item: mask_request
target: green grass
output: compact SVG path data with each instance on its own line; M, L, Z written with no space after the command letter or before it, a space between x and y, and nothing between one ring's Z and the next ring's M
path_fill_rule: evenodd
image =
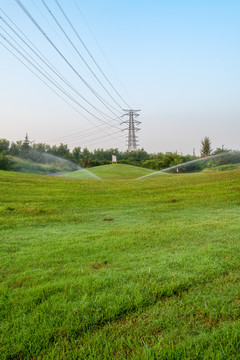
M96 169L102 181L0 172L0 250L1 254L0 273L0 359L192 359L240 359L240 287L239 282L240 256L240 170L184 175L151 177L141 180L124 178L123 171L130 177L141 175L131 173L123 164L121 171L115 166ZM119 173L115 178L111 172Z
M111 165L107 165L94 167L89 169L83 169L65 174L64 176L75 178L86 178L90 179L95 177L90 174L96 175L98 177L105 179L113 179L117 178L122 179L131 179L140 177L149 174L151 174L153 171L149 169L129 165L119 164L113 164Z

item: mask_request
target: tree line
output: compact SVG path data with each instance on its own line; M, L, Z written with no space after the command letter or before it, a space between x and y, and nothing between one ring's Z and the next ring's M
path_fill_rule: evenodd
M193 155L183 155L176 152L158 153L147 153L143 148L136 151L120 151L116 148L105 149L99 148L91 151L86 148L76 147L72 150L69 149L67 144L53 145L53 146L43 143L31 143L28 138L27 133L23 141L10 142L8 139L0 139L0 168L7 170L12 159L16 158L25 159L41 164L45 164L48 158L46 154L68 160L77 165L85 168L102 165L111 164L112 162L112 155L116 155L118 163L126 164L144 167L155 170L159 170L174 166L178 164L185 163L195 159L197 159L197 157ZM221 152L229 151L218 148L214 151L211 148L211 140L206 136L201 142L201 156L204 157ZM198 170L199 165L196 164L194 170Z
M197 157L189 155L182 155L175 152L168 152L164 154L160 152L155 154L147 153L143 148L136 151L120 151L116 148L105 149L99 148L91 151L86 148L76 147L72 150L69 149L67 144L53 145L53 146L43 143L35 143L31 144L27 135L23 141L10 142L8 139L0 139L0 154L5 157L8 156L31 160L35 162L42 163L46 163L46 157L42 156L44 154L48 154L68 160L84 168L108 164L112 164L112 155L116 155L118 163L127 164L149 168L154 170L158 170L191 160Z

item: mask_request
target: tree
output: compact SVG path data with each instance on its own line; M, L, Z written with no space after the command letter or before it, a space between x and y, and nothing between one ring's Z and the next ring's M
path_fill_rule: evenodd
M79 146L77 147L75 147L72 152L72 158L74 162L78 164L80 163L81 155L81 147Z
M217 149L213 151L213 155L216 155L229 152L232 150L225 148L221 147L223 148L217 147L219 148L215 148Z
M201 157L203 157L210 156L212 151L211 146L211 141L209 137L203 137L205 138L201 140L201 147L200 151L201 153Z
M12 142L9 150L9 154L13 156L20 156L21 153L22 141L18 141L15 143L16 142Z
M61 143L58 147L57 152L57 156L61 157L62 158L69 159L70 157L70 150L68 149L68 145Z
M82 152L82 155L81 164L84 168L92 166L91 165L91 155L90 151L86 148L84 148Z
M21 151L22 149L22 154L23 158L28 158L29 156L30 150L31 148L28 136L28 134L26 134L24 141L23 140Z
M11 170L12 160L10 159L6 156L3 155L5 154L0 153L0 170Z
M10 143L8 140L4 139L0 139L0 153L6 154L8 152Z

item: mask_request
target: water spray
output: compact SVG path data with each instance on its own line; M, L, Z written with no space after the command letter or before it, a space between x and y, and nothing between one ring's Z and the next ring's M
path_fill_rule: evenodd
M25 169L27 166L27 172L46 174L54 176L58 176L63 175L70 172L81 171L87 173L91 177L95 179L100 179L98 176L67 159L64 159L49 153L39 151L35 149L30 148L24 158L19 158L19 162L18 164L20 171L26 171ZM27 165L26 163L27 160Z
M165 169L156 171L152 173L142 176L136 179L138 180L146 178L160 173L165 173L172 170L177 169L177 170L181 167L183 167L187 165L203 161L202 162L217 158L222 156L233 155L239 155L240 153L239 151L227 151L229 152L219 153L221 154L212 155L205 157L196 159L183 163L175 165Z

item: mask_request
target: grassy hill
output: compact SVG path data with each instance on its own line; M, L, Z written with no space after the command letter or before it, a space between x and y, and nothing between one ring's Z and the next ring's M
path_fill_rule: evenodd
M150 177L139 181L131 180L122 181L118 166L104 168L115 170L116 178L102 168L96 169L107 176L101 181L77 180L67 177L43 176L0 171L0 279L0 359L33 359L37 360L62 359L166 359L215 359L222 360L239 358L240 348L240 330L239 326L240 306L239 243L240 225L240 170L196 174L191 175Z
M122 164L110 164L112 165L107 165L94 167L89 169L83 169L65 174L64 176L75 178L93 178L92 174L98 177L105 179L107 178L110 179L116 178L127 179L135 178L149 174L153 171L152 170L140 167Z

